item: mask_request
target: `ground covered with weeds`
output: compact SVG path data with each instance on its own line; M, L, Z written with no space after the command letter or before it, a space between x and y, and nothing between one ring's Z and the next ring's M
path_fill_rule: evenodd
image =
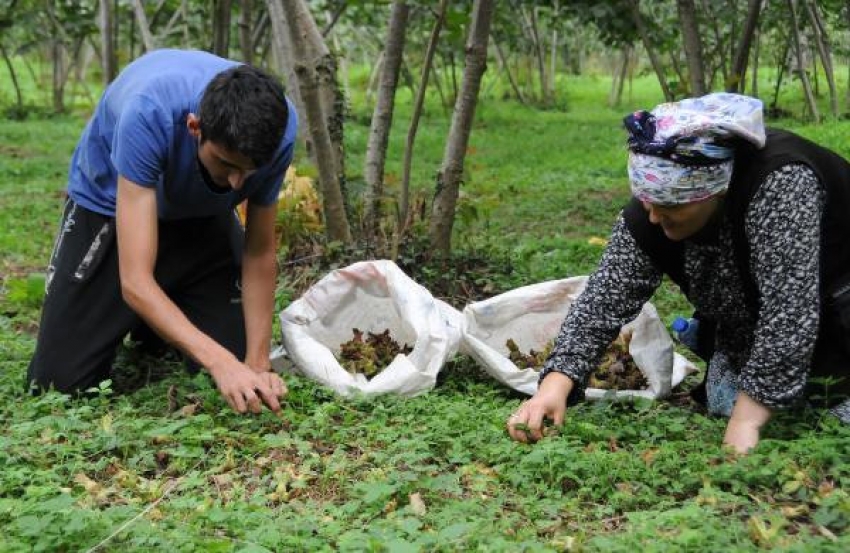
M43 270L58 219L68 157L84 121L80 116L0 124L0 245L3 251L0 324L0 551L23 551L481 551L845 551L850 549L850 429L818 410L779 414L752 455L736 458L719 447L726 421L707 416L687 398L695 376L672 398L660 402L586 403L570 408L565 425L534 446L512 443L503 425L522 398L484 375L469 358L459 357L446 366L434 391L409 400L393 397L343 399L301 377L286 376L290 391L279 415L238 416L229 410L206 375L186 373L179 358L140 358L131 347L122 352L114 379L86 398L72 399L53 393L34 398L23 394L25 369L34 346ZM537 114L526 108L492 102L482 107L473 136L458 226L457 255L446 263L427 262L427 245L414 239L401 250L398 262L415 279L457 307L520 285L589 272L595 263L618 205L627 197L618 111L592 108ZM279 308L328 271L364 256L368 248L361 245L341 251L318 248L315 259L283 251ZM423 120L418 186L428 187L447 121L435 115ZM797 129L839 150L850 123ZM671 286L662 288L655 303L667 321L687 308ZM350 152L359 152L369 127L351 120ZM398 118L405 122L410 106L400 105ZM528 156L516 156L516 144L525 144ZM390 181L401 154L388 164Z

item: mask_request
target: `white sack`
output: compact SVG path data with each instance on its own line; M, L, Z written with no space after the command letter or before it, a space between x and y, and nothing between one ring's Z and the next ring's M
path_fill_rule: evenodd
M377 260L360 262L331 272L313 286L280 314L283 342L289 357L300 374L324 384L344 396L357 392L368 394L393 393L411 396L433 389L436 377L444 362L456 353L461 337L462 315L450 306L436 299L424 288L408 277L391 261ZM345 370L334 356L340 352L340 345L353 339L353 328L376 333L389 329L391 337L401 346L407 344L413 347L412 353L398 355L391 364L370 379L361 374L352 374Z
M567 312L586 285L587 276L580 276L559 280L548 281L515 289L489 299L467 305L463 310L464 324L462 351L475 358L484 370L497 380L522 393L533 395L537 389L539 371L529 368L520 370L508 358L507 339L512 338L523 353L533 349L539 351L557 336ZM623 390L617 391L587 388L586 399L608 398L615 399L636 396L654 399L664 397L690 373L696 371L696 367L674 351L673 342L653 306L647 302L635 320L623 327L622 332L632 332L629 350L637 365L647 378L650 387L646 390Z

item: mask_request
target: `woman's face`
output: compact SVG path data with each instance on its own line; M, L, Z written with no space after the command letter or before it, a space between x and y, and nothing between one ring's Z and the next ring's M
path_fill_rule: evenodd
M661 226L664 233L670 240L681 241L695 234L705 226L716 212L723 200L723 194L719 194L696 202L673 205L654 204L646 201L642 202L644 208L648 213L650 222Z

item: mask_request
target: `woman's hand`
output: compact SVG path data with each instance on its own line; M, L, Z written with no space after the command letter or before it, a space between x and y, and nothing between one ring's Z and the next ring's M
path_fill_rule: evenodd
M729 421L726 430L723 443L733 448L737 454L746 454L757 445L760 435L760 429L770 418L771 412L768 408L754 400L744 393L739 392Z
M507 430L512 439L525 443L530 441L535 442L543 437L542 427L544 418L550 418L557 427L563 424L566 407L566 400L574 385L570 378L560 373L552 372L546 376L540 385L536 394L529 400L523 403L507 420Z

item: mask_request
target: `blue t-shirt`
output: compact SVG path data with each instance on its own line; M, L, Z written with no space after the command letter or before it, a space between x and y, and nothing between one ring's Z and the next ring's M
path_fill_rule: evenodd
M197 139L189 134L186 121L189 113L198 114L201 97L206 86L217 74L240 63L204 52L162 49L147 54L130 63L106 89L74 152L70 166L68 192L70 197L82 207L104 215L115 216L117 178L119 174L139 185L156 189L158 211L160 219L177 219L215 215L231 209L247 198L254 204L269 205L276 202L284 174L292 159L297 123L296 111L288 99L289 118L283 139L273 160L248 177L240 190L215 191L206 185L197 156Z

